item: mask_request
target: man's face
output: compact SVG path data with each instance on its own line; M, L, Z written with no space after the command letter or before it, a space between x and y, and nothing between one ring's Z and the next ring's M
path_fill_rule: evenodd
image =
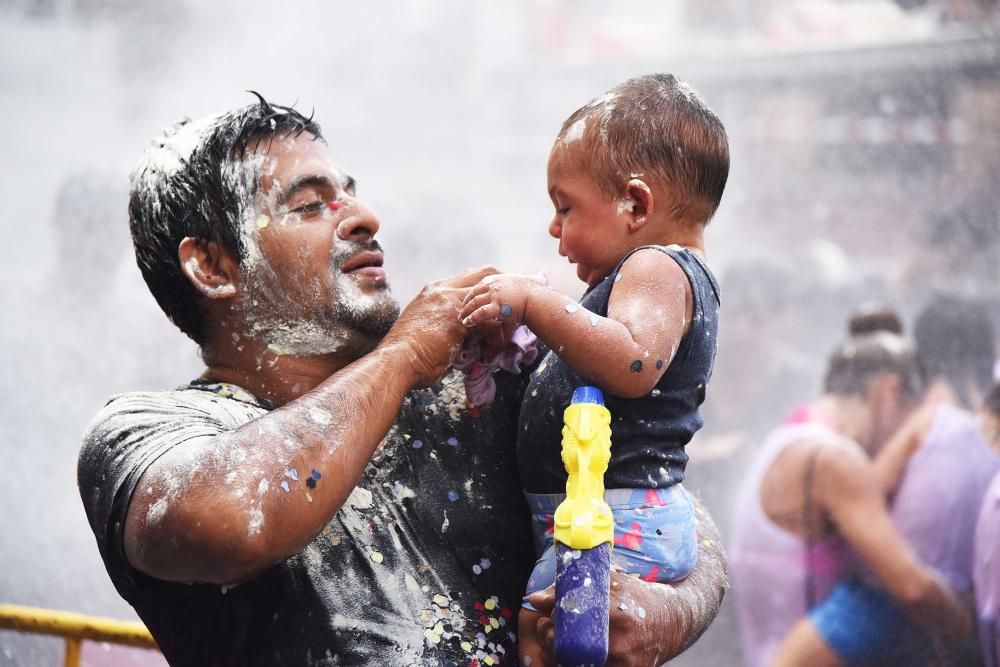
M288 135L262 140L247 162L260 178L252 216L242 222L245 253L241 266L243 301L242 305L248 333L275 353L297 356L337 353L362 354L371 349L391 327L400 310L390 291L382 265L383 254L374 237L380 226L376 216L356 198L354 180L335 164L326 145L307 132L296 137Z

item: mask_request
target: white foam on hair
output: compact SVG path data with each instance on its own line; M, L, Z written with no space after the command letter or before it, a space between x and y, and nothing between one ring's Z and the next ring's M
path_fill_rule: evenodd
M135 169L135 174L149 174L154 173L170 177L186 165L195 151L204 141L209 132L220 119L221 115L213 115L193 121L189 118L183 118L174 125L164 129L162 136L155 138L143 155Z
M570 126L562 137L562 142L565 144L571 144L583 138L587 126L586 117L582 117Z
M616 107L616 101L620 95L615 92L609 92L591 102L588 107L595 112L600 111L600 134L602 139L606 142L608 137L607 126Z

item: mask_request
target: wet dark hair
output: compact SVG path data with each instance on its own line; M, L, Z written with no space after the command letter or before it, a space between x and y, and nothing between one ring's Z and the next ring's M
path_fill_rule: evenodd
M922 394L925 388L925 377L912 342L901 335L902 327L900 319L892 310L856 314L850 318L848 327L850 335L836 347L829 359L824 382L825 393L841 396L864 396L872 379L881 374L896 374L901 380L901 395L906 400L914 400Z
M206 330L200 303L202 296L182 273L178 258L178 247L185 237L215 241L242 261L245 253L241 236L241 226L257 192L258 174L244 168L243 159L265 139L286 135L298 136L306 132L323 141L319 125L293 108L269 103L258 93L251 91L258 99L257 103L197 122L185 118L153 142L131 176L129 207L130 226L137 262L148 287L161 308L180 329L200 345L205 342Z
M848 325L849 335L855 336L883 331L899 335L903 334L903 324L898 314L890 309L875 309L856 313L850 317Z
M728 178L730 158L728 140L723 123L687 84L679 81L672 74L652 74L631 79L613 88L604 96L594 100L576 111L563 123L557 141L564 140L567 133L581 119L587 124L581 139L591 162L593 174L598 187L610 199L620 197L633 174L641 174L666 187L671 197L669 204L671 217L685 221L707 223L718 207Z
M968 408L973 407L969 389L985 392L991 383L994 358L994 332L989 312L984 304L950 295L944 295L933 298L918 315L914 329L914 333L919 357L930 378L942 378L949 382L961 402Z

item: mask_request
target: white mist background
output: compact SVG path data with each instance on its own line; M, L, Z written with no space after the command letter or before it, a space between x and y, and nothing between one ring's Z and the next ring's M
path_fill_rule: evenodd
M766 406L755 413L762 424L817 389L819 369L847 311L892 293L883 286L907 266L891 259L911 250L915 217L908 211L856 248L825 235L854 203L839 197L867 185L849 169L834 170L844 187L831 189L807 151L788 141L771 151L753 123L760 108L800 110L809 104L773 85L756 95L729 86L747 58L773 57L778 77L795 52L931 40L942 31L965 38L994 34L976 16L942 22L943 2L911 14L884 0L824 1L515 1L419 0L359 2L0 0L0 234L0 319L0 541L0 601L132 619L136 616L110 585L82 510L75 479L79 435L110 394L131 390L172 388L200 374L196 348L162 316L134 265L127 228L127 175L153 137L182 116L196 118L252 102L248 89L315 114L337 160L358 178L358 196L380 215L387 268L396 295L405 303L425 282L486 262L514 272L546 271L557 287L576 295L583 289L545 231L553 210L546 193L545 166L549 147L563 119L581 104L631 75L670 70L700 90L729 128L734 156L730 185L706 239L710 261L719 276L750 258L776 271L760 280L763 301L784 299L782 313L741 313L721 353L715 382L738 375L738 358L759 355L781 392L751 399ZM689 486L702 493L723 526L741 458L760 429L746 425L712 427L736 391L711 386L704 451L712 452L702 472L694 452ZM0 665L60 665L61 642L0 631ZM738 660L737 631L728 610L695 649L675 663L722 665ZM159 664L147 654L89 645L87 665ZM913 165L918 177L946 198L950 162L936 167ZM816 303L828 286L855 286L830 304ZM736 284L736 309L760 274L751 269L748 284ZM787 314L801 306L821 315L808 323ZM999 132L978 138L992 151ZM732 303L723 292L723 328ZM785 197L791 189L810 196Z

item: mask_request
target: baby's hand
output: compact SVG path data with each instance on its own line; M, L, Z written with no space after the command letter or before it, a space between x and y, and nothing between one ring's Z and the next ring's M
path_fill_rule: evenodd
M540 286L539 282L529 277L512 274L495 274L487 277L471 288L466 297L459 317L463 325L472 328L488 320L494 320L507 324L518 324L524 322L525 310L532 291Z

